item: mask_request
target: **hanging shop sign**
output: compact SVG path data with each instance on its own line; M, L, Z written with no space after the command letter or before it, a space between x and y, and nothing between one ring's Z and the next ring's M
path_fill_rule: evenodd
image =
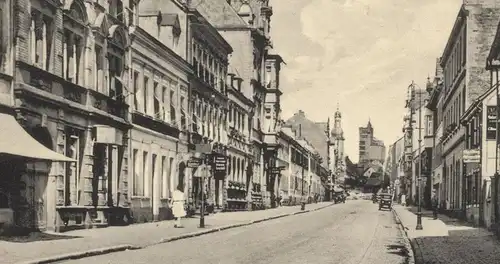
M197 158L192 157L192 158L189 159L187 163L187 167L190 168L197 168L202 164L202 160Z
M478 149L467 149L463 151L463 163L479 163L480 161L480 150Z
M92 135L95 140L95 143L109 144L122 146L123 142L123 132L120 130L116 129L116 128L105 125L95 125L92 129Z

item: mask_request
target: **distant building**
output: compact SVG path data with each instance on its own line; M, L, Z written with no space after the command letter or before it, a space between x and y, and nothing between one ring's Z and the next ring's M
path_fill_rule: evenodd
M359 157L358 164L364 168L367 168L370 163L374 161L377 161L383 164L385 160L386 149L383 141L379 140L374 137L374 130L370 121L369 121L366 127L359 127Z

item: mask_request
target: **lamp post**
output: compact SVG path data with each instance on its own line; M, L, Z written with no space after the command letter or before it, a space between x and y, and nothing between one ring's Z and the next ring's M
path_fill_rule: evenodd
M422 107L421 96L422 94L423 93L419 92L419 126L418 131L419 129L418 148L419 156L418 163L418 169L419 167L417 186L418 205L417 218L416 230L421 230L423 229L422 222L422 218L421 197L422 171L421 153L422 131ZM413 81L412 82L412 92L416 91L415 90L415 85Z

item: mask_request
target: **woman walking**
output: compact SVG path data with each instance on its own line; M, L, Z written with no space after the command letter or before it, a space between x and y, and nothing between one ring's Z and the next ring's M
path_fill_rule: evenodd
M172 209L174 217L176 217L176 224L173 226L176 228L181 228L183 227L181 223L181 218L186 216L185 206L185 202L184 193L178 189L173 192L172 199Z

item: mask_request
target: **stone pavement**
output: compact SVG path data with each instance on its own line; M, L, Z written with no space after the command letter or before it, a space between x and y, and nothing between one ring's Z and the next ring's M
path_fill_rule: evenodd
M0 241L0 263L4 264L11 263L50 263L63 260L102 254L130 249L137 249L153 245L215 232L230 228L252 224L258 222L321 209L332 204L330 201L316 204L308 204L305 211L301 211L299 206L283 207L259 211L217 213L205 217L205 229L198 228L200 218L191 218L183 219L184 228L173 228L174 221L164 221L132 225L123 227L111 227L96 229L78 230L57 234L61 239L54 240L20 243Z
M416 264L485 264L500 263L500 242L495 238L493 234L482 228L477 228L441 214L437 220L433 220L431 211L422 210L422 222L423 230L415 230L416 224L416 209L411 207L404 207L400 205L393 205L393 211L410 241L414 254Z

